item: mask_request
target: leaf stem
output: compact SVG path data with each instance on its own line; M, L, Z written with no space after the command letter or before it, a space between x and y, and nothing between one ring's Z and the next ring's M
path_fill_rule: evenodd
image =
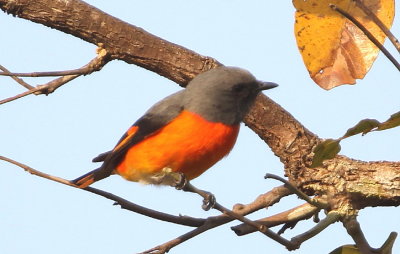
M356 3L357 7L361 9L367 16L369 18L374 22L389 39L395 47L399 52L400 54L400 43L399 41L388 28L369 8L361 1L359 0L352 0Z
M335 11L336 11L356 25L368 38L372 43L380 49L383 53L393 64L400 72L400 65L397 61L383 45L377 40L373 34L369 32L367 28L364 26L350 14L344 10L337 6L333 4L328 5Z

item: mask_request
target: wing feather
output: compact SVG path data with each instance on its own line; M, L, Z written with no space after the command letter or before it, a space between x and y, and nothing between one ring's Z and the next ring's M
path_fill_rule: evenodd
M169 96L159 102L149 109L142 117L137 120L121 138L113 150L101 154L94 158L92 162L99 162L103 161L103 163L99 168L88 173L72 181L77 185L85 187L92 183L107 177L111 175L116 167L120 164L129 148L142 141L147 137L156 133L157 131L170 122L183 111L182 101L184 93L184 89Z

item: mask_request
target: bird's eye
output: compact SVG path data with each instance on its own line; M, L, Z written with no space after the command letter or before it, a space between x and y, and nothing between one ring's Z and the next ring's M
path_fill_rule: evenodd
M245 84L241 83L240 84L236 84L236 85L232 87L232 91L237 94L238 94L242 93L245 89Z

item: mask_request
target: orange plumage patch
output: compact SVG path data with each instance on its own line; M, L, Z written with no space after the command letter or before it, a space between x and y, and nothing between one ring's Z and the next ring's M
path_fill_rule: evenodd
M156 132L130 148L127 152L123 161L117 167L117 172L122 176L128 180L135 181L140 181L146 178L161 172L165 168L169 168L174 172L183 172L188 179L193 179L201 174L229 153L233 147L237 137L239 129L239 125L230 126L221 123L209 122L202 118L198 115L184 110L181 114L168 124ZM117 147L128 140L129 136L134 135L137 130L137 126L133 126L128 132L128 137L121 142Z
M129 128L127 132L127 136L121 141L119 142L113 150L115 151L117 150L122 146L129 140L130 140L133 135L137 132L138 128L138 126L133 126Z

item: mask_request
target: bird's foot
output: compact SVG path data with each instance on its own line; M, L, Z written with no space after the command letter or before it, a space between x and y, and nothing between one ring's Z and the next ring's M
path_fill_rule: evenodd
M182 190L186 192L190 192L195 193L203 197L203 201L202 208L203 210L207 211L214 207L216 203L216 199L214 195L212 193L199 189L192 185L183 173L175 173L178 175L179 174L180 177L176 177L176 181L172 186L179 190Z

